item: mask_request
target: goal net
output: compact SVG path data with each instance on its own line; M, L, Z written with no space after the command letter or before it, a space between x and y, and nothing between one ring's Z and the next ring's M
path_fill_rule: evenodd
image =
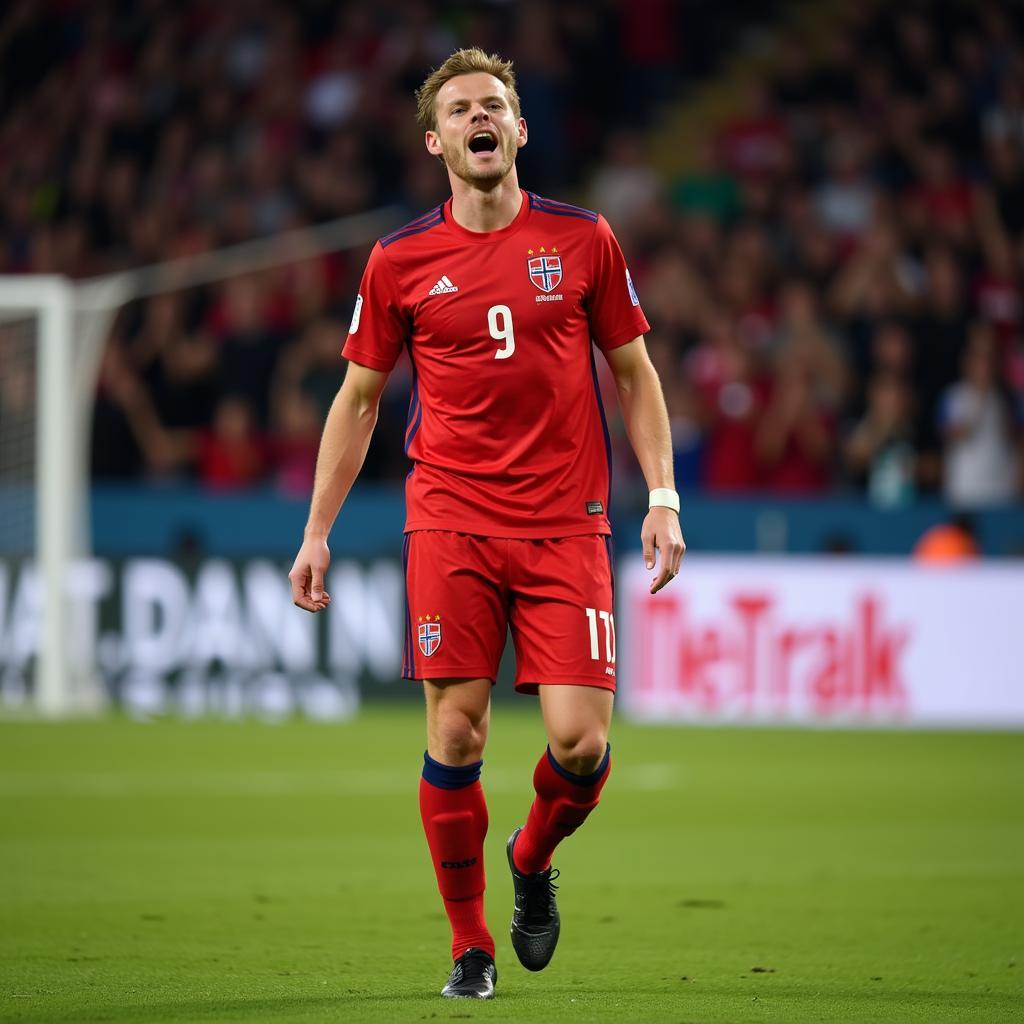
M0 705L53 717L96 712L107 704L107 691L96 664L94 606L88 592L91 525L89 519L89 467L92 412L102 354L118 310L134 301L206 286L371 244L399 222L400 210L386 208L196 256L80 282L53 275L0 276Z

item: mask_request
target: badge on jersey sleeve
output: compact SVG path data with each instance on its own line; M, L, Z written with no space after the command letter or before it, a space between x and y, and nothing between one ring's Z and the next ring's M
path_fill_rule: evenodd
M430 657L440 648L442 637L442 631L440 619L440 615L430 616L419 616L418 627L418 646L425 657Z
M557 255L545 255L528 259L528 270L530 279L538 289L546 293L553 291L560 283L562 279L562 268L561 257Z

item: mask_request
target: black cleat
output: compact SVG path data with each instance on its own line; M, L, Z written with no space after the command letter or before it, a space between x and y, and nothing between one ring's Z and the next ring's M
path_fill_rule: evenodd
M513 856L515 842L522 829L516 828L507 842L507 855L514 885L515 902L510 931L513 947L522 965L530 971L542 971L549 963L554 953L560 933L560 920L555 897L556 886L552 884L559 871L550 869L525 875L516 868Z
M484 950L473 946L456 960L447 982L441 992L442 996L448 998L465 998L488 999L493 998L497 975L494 959Z

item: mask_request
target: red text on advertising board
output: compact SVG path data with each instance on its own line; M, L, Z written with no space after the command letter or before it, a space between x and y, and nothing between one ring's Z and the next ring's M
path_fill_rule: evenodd
M708 717L741 717L755 712L783 715L797 710L822 719L845 716L902 715L907 712L907 693L900 670L911 633L909 625L886 623L882 598L870 592L856 599L846 616L790 615L770 593L737 588L712 616L697 619L683 594L648 602L638 613L640 643L635 664L637 695L641 700L654 696Z

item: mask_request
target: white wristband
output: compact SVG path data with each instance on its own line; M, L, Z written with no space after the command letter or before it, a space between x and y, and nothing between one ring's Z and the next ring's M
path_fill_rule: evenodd
M680 511L680 501L677 491L667 488L656 488L650 491L649 500L649 508L658 507L666 507L671 509L677 513Z

